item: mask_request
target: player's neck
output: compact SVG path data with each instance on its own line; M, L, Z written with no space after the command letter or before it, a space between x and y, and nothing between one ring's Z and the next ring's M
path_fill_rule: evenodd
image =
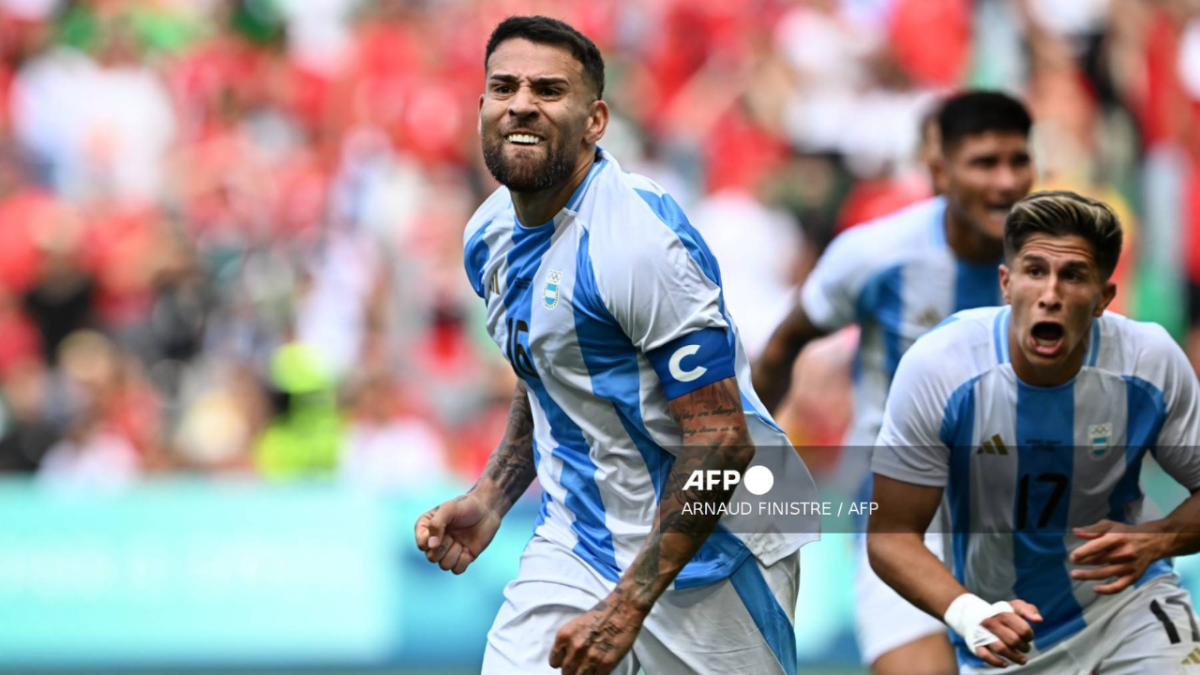
M566 205L577 188L583 183L597 158L597 153L593 150L580 157L569 179L556 186L537 192L511 192L514 207L519 224L526 227L537 227L548 224Z
M1013 369L1020 382L1035 387L1056 387L1066 384L1076 377L1081 370L1087 349L1087 340L1081 340L1068 357L1060 363L1052 366L1038 366L1029 361L1021 347L1020 338L1016 333L1015 324L1010 323L1007 339Z
M947 245L960 260L976 263L984 263L995 262L1003 257L1003 242L986 236L978 229L956 216L951 208L947 207L945 211L944 224Z

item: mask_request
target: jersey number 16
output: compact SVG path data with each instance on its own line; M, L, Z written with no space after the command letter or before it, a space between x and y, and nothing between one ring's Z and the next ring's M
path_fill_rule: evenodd
M535 369L531 358L522 340L522 333L526 336L524 342L528 342L529 327L527 321L511 318L507 318L508 338L506 349L506 354L514 370L519 376L536 378L540 379Z

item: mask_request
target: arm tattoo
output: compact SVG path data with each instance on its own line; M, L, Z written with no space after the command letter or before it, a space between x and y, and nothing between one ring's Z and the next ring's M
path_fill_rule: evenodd
M537 475L533 452L533 422L531 409L525 386L519 383L512 399L506 430L503 439L491 456L477 487L486 481L500 496L505 513L527 489Z
M747 429L735 378L730 378L704 387L670 402L670 407L681 428L683 440L663 489L654 526L646 542L614 592L620 600L626 600L646 612L700 548L721 518L716 509L695 507L728 503L734 489L697 490L684 488L693 471L726 470L744 471L755 452Z

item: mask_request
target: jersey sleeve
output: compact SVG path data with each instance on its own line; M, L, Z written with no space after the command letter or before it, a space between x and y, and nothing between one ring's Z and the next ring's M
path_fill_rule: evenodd
M872 457L872 473L913 484L944 487L949 477L950 448L948 440L952 441L960 422L957 409L952 412L943 368L939 368L938 350L930 349L930 344L919 341L902 358L888 396L884 418Z
M502 187L494 192L477 210L468 222L463 234L464 250L464 268L470 286L479 297L486 300L487 284L483 277L489 254L488 244L485 236L489 227L506 209L512 200L506 188Z
M851 230L840 235L830 244L801 288L800 297L805 313L814 325L828 332L833 332L855 322L856 304L864 276L861 272L864 264L862 252L856 244L862 233Z
M1159 328L1155 352L1142 358L1152 362L1151 368L1160 371L1164 387L1162 394L1165 417L1157 441L1154 456L1164 470L1182 485L1190 490L1200 490L1200 384L1185 354L1163 329Z
M483 278L483 269L488 259L488 250L483 238L484 228L480 228L472 237L465 242L464 251L464 265L467 278L475 294L482 299L486 299L485 284Z
M645 355L659 376L668 399L676 398L708 384L734 375L734 351L723 312L719 270L715 260L695 232L685 232L682 237L661 223L642 226L632 241L591 247L590 254L600 298L606 310L629 338L634 347Z

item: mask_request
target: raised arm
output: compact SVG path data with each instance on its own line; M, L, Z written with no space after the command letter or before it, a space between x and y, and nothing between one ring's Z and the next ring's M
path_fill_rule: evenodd
M731 377L704 386L670 401L670 408L683 433L683 444L667 477L652 530L634 560L613 591L591 611L567 624L558 634L551 657L551 666L563 668L564 673L586 672L607 673L627 653L652 606L701 547L718 523L720 514L704 514L715 509L684 509L688 505L727 503L733 492L732 488L700 491L684 487L694 471L723 470L744 471L755 454L743 414L736 379Z

